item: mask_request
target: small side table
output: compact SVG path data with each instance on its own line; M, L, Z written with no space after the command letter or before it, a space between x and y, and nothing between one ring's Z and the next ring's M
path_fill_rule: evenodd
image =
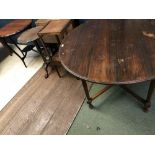
M46 61L46 68L45 66L46 73L45 77L48 78L49 74L48 71L48 67L51 63L51 66L55 68L57 72L59 77L61 77L61 76L57 68L56 62L55 64L53 57L56 55L51 55L51 54L48 49L43 39L43 37L48 36L55 36L56 39L59 46L61 43L61 39L63 38L64 34L68 33L67 32L67 28L72 24L74 27L73 20L67 19L63 19L65 20L51 20L38 34L38 35L40 38L40 40L45 50L48 55L48 60L50 61ZM58 63L58 59L57 57L57 61ZM56 53L57 56L58 54Z
M22 31L26 28L31 25L32 21L31 19L18 19L20 20L15 20L6 25L0 29L0 41L3 45L3 46L7 48L11 56L12 54L12 52L18 56L22 61L26 68L26 63L25 65L24 59L25 55L24 54L19 47L11 38L13 36ZM21 56L13 49L9 46L6 40L6 38L9 38L15 46L19 49L23 56Z
M74 27L74 23L73 20L69 19L64 19L60 20L51 20L38 34L40 38L41 38L46 35L56 36L55 37L56 39L58 44L61 44L61 38L63 38L64 34L67 33L67 29L72 23L73 28Z
M21 51L26 54L23 55L25 55L24 58L25 60L28 51L32 50L40 54L44 62L46 62L44 54L42 50L39 45L39 38L37 34L43 27L41 26L37 26L39 27L35 27L28 30L24 32L19 36L17 40L19 44L26 45L28 45ZM37 49L37 51L32 48L36 47Z

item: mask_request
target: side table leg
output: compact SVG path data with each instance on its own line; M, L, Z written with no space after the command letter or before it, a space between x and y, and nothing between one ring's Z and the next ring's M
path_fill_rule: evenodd
M61 42L58 35L55 35L57 42L60 47L61 43Z
M155 85L155 80L151 80L148 92L145 105L144 106L144 111L147 112L148 112L150 107L151 107L151 99L154 91Z
M37 40L33 42L36 47L37 50L41 56L44 62L46 62L46 59L42 51L43 51L40 47L40 46Z
M54 67L60 79L62 76L60 74L60 73L56 65L54 65Z
M89 106L90 109L91 107L91 109L95 107L91 104L92 102L92 98L90 97L87 84L85 80L81 80L82 82L82 83L85 93L87 100L87 102Z
M9 37L10 41L16 46L18 50L19 50L22 54L24 58L25 55L22 50L17 44L11 37Z
M50 63L45 63L45 68L44 68L46 73L45 74L45 78L46 80L49 76L48 67Z

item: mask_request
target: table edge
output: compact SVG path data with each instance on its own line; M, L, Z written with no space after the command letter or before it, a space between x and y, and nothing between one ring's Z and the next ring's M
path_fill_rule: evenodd
M32 19L28 19L30 20L29 24L26 25L21 29L20 30L10 34L4 36L0 36L0 38L5 38L9 37L13 35L15 35L20 32L22 31L32 23Z
M60 51L59 54L59 58L61 63L65 70L66 70L71 74L76 77L82 80L83 80L93 83L99 84L112 85L126 85L140 83L153 80L155 79L155 77L151 77L146 79L136 80L128 81L124 81L120 82L122 81L118 82L108 82L104 81L106 82L99 81L95 81L87 78L76 73L70 69L64 64L62 58L61 60Z

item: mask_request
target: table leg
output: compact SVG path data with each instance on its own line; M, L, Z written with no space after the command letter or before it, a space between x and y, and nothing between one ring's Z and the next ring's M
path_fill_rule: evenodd
M22 57L13 49L8 45L5 39L6 38L1 38L1 39L3 46L7 47L9 50L11 54L11 51L17 56L20 58L23 63L25 67L27 67L24 60L26 56L26 54L22 56L24 57ZM15 44L15 46L16 46L16 45ZM21 49L20 50L21 52ZM23 53L22 52L22 54L23 54Z
M45 78L48 78L49 77L48 68L48 67L50 63L47 59L47 58L50 59L51 59L50 55L46 47L42 38L42 36L39 36L39 39L44 49L44 53L41 54L43 55L41 55L43 59L45 65L44 70L45 68Z
M95 107L91 104L92 102L92 98L90 97L88 88L87 84L85 80L81 80L82 82L82 83L85 93L87 100L87 102L89 106L91 109Z
M35 47L36 45L37 50L41 56L44 62L45 67L44 67L46 74L45 73L45 78L48 78L49 77L48 68L48 67L50 63L46 63L46 59L43 52L43 49L41 49L37 40L35 42L34 40Z
M48 66L51 64L49 63L45 63L45 67L44 67L46 74L45 75L45 79L47 79L49 77Z
M148 112L150 107L151 107L151 100L155 86L155 80L152 80L150 83L148 93L146 99L145 99L141 97L137 94L125 86L124 85L120 85L122 88L134 97L139 101L142 103L143 103L144 106L143 107L144 112Z
M148 94L147 93L147 98L145 99L141 97L125 86L124 85L120 85L123 89L133 96L139 101L142 103L143 103L144 107L143 110L146 112L148 112L150 107L151 107L151 100L155 87L155 80L151 80L149 87ZM81 79L82 83L86 96L87 100L88 100L87 103L88 103L90 108L91 108L95 107L92 105L92 101L102 94L108 90L113 86L111 85L110 85L106 87L100 91L92 97L90 96L88 88L86 81Z
M60 47L61 43L61 42L58 35L55 35L57 42Z
M40 47L38 41L36 41L38 40L34 41L34 45L35 45L37 50L41 56L44 62L46 62L46 60L42 51L43 51Z
M54 63L53 65L52 57L49 52L42 38L42 36L39 36L40 40L45 52L46 56L45 57L43 53L42 57L43 55L43 59L45 63L45 69L46 73L45 78L48 78L49 74L48 71L48 67L50 63L51 67L54 67L59 77L61 77L61 76L56 65Z
M151 80L148 92L146 100L146 103L144 105L144 111L147 112L148 112L150 107L151 107L151 99L154 91L155 85L155 80Z
M54 67L60 79L62 77L59 72L57 65L54 65Z

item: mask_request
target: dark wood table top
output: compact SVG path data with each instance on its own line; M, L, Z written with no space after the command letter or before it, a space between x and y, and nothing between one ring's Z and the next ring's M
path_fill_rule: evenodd
M46 25L44 29L41 29L43 30L39 32L40 35L44 34L43 35L47 34L54 35L60 35L60 32L61 34L70 23L71 21L71 19L63 19L59 20L52 20Z
M19 20L15 20L11 22L4 26L5 27L0 28L0 36L1 38L6 37L8 37L22 31L23 30L29 25L31 24L32 20L30 19L17 19Z
M71 73L77 77L93 82L107 84L128 84L146 81L147 80L155 79L155 20L91 20L78 27L69 34L63 41L60 50L60 59L63 66Z
M44 27L42 26L36 26L38 27L34 27L23 32L18 38L18 43L23 44L27 44L28 43L36 40L39 39L38 32Z
M46 26L44 25L48 24L49 21L51 21L51 19L37 19L39 20L35 21L35 25L38 26Z

